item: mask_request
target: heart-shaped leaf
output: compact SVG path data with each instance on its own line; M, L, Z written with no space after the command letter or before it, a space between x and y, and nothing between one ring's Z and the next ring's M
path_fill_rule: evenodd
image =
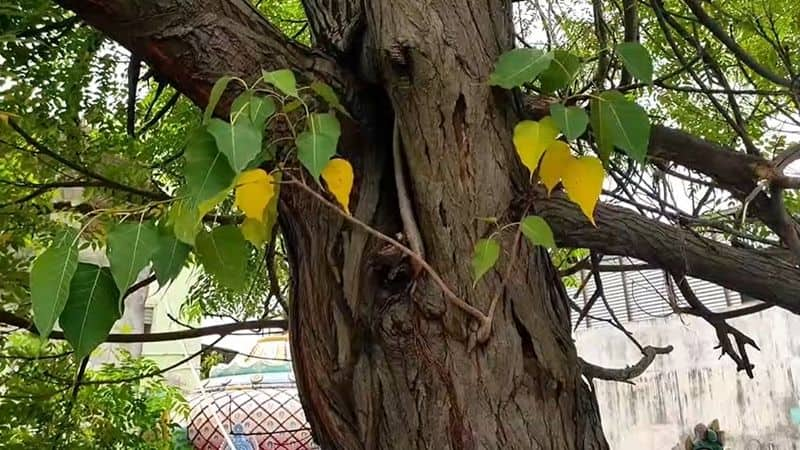
M475 244L472 261L472 266L474 285L491 269L494 267L499 257L500 251L500 246L495 240L488 238L484 239L481 239Z
M233 225L215 227L211 232L204 231L197 235L196 242L196 252L200 261L208 273L212 275L219 284L235 291L241 291L245 286L246 278L248 249L242 233Z
M647 84L651 84L653 75L653 66L651 57L647 49L638 42L624 42L619 44L615 47L615 51L622 61L626 69L637 79Z
M597 158L590 156L583 156L583 157L572 159L562 175L562 181L569 198L579 206L581 210L594 226L595 222L593 215L594 209L597 202L602 191L602 186L605 173L601 161Z
M285 69L275 71L262 73L264 81L274 86L286 95L294 97L298 97L297 85L294 73L291 70Z
M336 158L330 160L321 173L322 177L330 191L348 214L350 213L349 208L349 199L354 180L353 168L348 161L340 158Z
M534 245L538 245L550 249L557 248L554 239L552 230L547 222L542 218L538 216L526 216L520 223L520 228L524 236Z
M239 209L243 211L246 217L256 220L261 221L264 215L264 211L268 204L271 200L275 193L273 177L265 171L261 169L253 169L243 172L237 179L235 191L235 204Z
M214 138L220 152L226 156L231 167L237 173L242 171L261 151L262 135L261 131L250 121L249 117L240 116L233 125L218 119L211 119L207 126L207 130Z
M547 147L554 142L559 133L558 129L552 119L548 116L537 122L528 120L522 121L516 125L514 130L513 141L518 154L524 165L533 173L538 166L541 157Z
M540 179L547 189L549 195L561 179L563 174L567 169L570 163L573 158L567 144L561 141L554 141L547 149L541 161L539 172Z
M489 79L489 84L498 86L509 89L523 85L524 83L532 81L550 66L553 56L552 52L544 52L537 49L522 48L520 49L514 49L504 53L500 56Z
M551 117L559 129L567 140L575 140L584 133L589 122L589 118L585 111L581 108L573 106L567 107L560 103L555 103L550 106Z
M80 359L88 355L100 344L104 342L114 324L120 317L120 310L118 306L120 294L109 269L91 264L80 263L78 266L70 286L69 296L65 307L59 318L59 322L65 336L75 351L76 358Z
M110 265L110 270L121 297L136 280L140 273L148 264L159 243L159 235L152 223L123 223L113 228L107 238L107 254Z
M31 305L33 316L33 321L40 335L44 340L48 337L56 321L63 310L69 295L70 283L76 271L78 264L78 249L75 243L77 235L75 230L69 229L56 239L54 243L34 260L31 268L30 276Z

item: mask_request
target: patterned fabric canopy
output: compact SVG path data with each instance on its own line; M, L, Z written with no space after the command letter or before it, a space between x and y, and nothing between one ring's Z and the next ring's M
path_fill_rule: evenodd
M188 429L189 437L195 448L201 450L301 450L318 448L312 441L310 428L305 417L292 376L288 355L288 341L285 336L261 339L247 357L236 358L229 364L217 366L210 371L211 377L205 381L202 388L190 396L191 414ZM230 449L225 433L229 434L235 449Z

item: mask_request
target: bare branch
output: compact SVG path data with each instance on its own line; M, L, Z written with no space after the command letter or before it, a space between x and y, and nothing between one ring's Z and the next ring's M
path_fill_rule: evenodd
M587 378L594 379L599 379L612 381L629 382L630 380L639 376L652 364L656 356L668 354L674 349L672 345L665 347L659 347L647 346L642 350L643 356L636 364L619 369L606 368L587 362L581 358L580 363L582 372Z
M212 335L226 335L238 331L274 328L286 330L288 326L286 320L276 319L261 319L190 329L171 332L136 334L110 334L104 342L124 343L156 342L195 338ZM31 321L4 311L0 311L0 323L27 330L34 334L38 334ZM61 340L66 339L61 331L53 331L47 338Z
M800 269L785 260L767 255L762 252L733 247L705 238L693 232L646 218L629 210L600 203L595 212L596 227L592 226L574 204L562 197L555 195L547 199L538 199L534 205L537 213L543 216L552 227L558 244L569 247L590 248L607 255L629 256L658 266L673 273L682 273L712 282L727 288L776 305L795 313L800 313Z

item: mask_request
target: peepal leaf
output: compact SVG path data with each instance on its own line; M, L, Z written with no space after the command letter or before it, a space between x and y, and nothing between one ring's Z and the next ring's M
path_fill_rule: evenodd
M163 286L175 279L182 269L187 258L191 250L191 246L187 245L176 238L172 233L162 231L159 235L158 245L151 259L153 267L159 286Z
M539 81L544 92L549 93L555 92L556 90L566 88L572 81L577 72L580 67L580 59L576 56L564 50L557 49L552 52L553 56L552 60L548 68L539 75Z
M597 149L597 153L603 163L608 162L614 149L613 134L611 127L612 122L609 116L609 109L603 107L603 101L597 97L593 97L590 102L590 121L592 129L592 133Z
M218 119L211 119L207 126L207 130L214 138L220 152L226 156L231 167L237 173L242 171L247 165L252 160L256 157L261 150L262 135L259 129L255 127L248 117L239 117L235 124L230 124Z
M182 242L187 244L194 245L195 241L195 237L200 230L202 216L199 212L198 208L188 199L179 199L173 203L168 213L168 224L172 226L175 237Z
M218 103L232 78L229 76L223 76L217 80L211 90L206 108L204 112L203 123L207 123L211 118Z
M245 286L246 281L247 259L248 251L247 244L241 232L233 225L215 227L211 232L202 231L196 238L196 251L199 260L210 275L221 285L236 291L241 291Z
M80 263L71 283L68 300L64 309L59 318L59 322L65 336L75 351L75 356L79 359L90 354L100 343L104 342L114 324L120 317L118 302L120 293L115 284L112 274L108 268L102 268L96 265Z
M310 86L312 90L330 106L335 109L348 116L349 114L341 103L335 91L327 84L316 79Z
M626 69L637 79L648 84L652 84L653 70L653 66L651 57L647 49L638 42L624 42L619 44L615 47L615 51L622 61Z
M151 223L124 223L117 226L108 234L107 241L108 248L107 253L111 272L121 297L125 294L126 290L135 282L139 274L148 264L159 242L159 235Z
M269 238L269 231L266 226L261 220L257 220L252 218L246 217L240 225L240 230L245 240L246 240L256 247L261 247Z
M560 103L550 105L550 112L554 122L567 140L575 140L583 134L589 122L589 117L582 108L573 106L567 107Z
M525 166L526 166L532 174L538 166L541 157L547 147L554 142L555 142L559 132L551 117L546 117L537 122L528 120L522 121L515 126L513 138L514 145L519 156Z
M273 177L265 171L261 169L253 169L244 172L238 177L235 190L235 205L244 212L245 216L255 220L262 221L265 209L275 193Z
M498 86L508 89L520 86L533 80L550 66L553 56L552 52L544 52L538 49L523 48L519 49L514 49L504 53L499 57L494 69L489 79L489 84Z
M286 95L294 97L298 97L297 85L294 73L290 70L286 69L269 72L262 72L263 80L268 83L271 84Z
M600 94L598 101L593 103L592 108L598 108L597 115L593 114L593 126L595 133L599 134L598 139L606 147L609 140L613 145L623 150L633 159L643 163L648 149L650 133L650 122L646 112L643 108L617 91L606 91Z
M280 186L280 172L275 172L273 176L275 193L274 194L264 210L261 220L249 218L245 218L240 227L241 232L244 238L256 247L260 247L270 238L273 228L277 221L278 213L277 209L278 205Z
M480 239L475 246L472 261L472 266L474 285L491 269L494 267L499 257L500 251L500 246L495 240L486 238L488 239Z
M554 239L552 230L547 222L542 218L538 216L526 216L520 223L520 228L523 234L533 245L537 245L552 249L557 248Z
M549 194L561 180L563 173L567 170L568 166L573 158L567 144L561 141L554 141L547 149L541 161L539 172L539 176L542 182L546 187Z
M189 136L185 153L184 173L188 194L192 199L195 206L213 198L220 193L229 189L236 175L231 168L225 155L218 151L214 137L203 129L197 129Z
M354 180L353 168L348 161L340 158L336 158L329 161L321 174L326 183L328 189L342 206L345 211L349 214L349 199Z
M36 328L43 339L47 338L51 332L54 324L63 310L69 295L70 283L76 271L78 264L78 247L73 243L78 233L74 230L68 230L54 244L37 257L34 261L30 272L30 284L33 319Z
M602 191L602 186L605 173L601 161L597 158L590 156L584 156L580 158L572 159L562 176L562 181L565 188L570 199L579 206L581 210L594 226L596 224L593 215L594 209Z
M322 171L328 163L331 157L335 154L339 137L341 132L338 120L331 114L324 114L312 113L309 117L307 129L298 136L295 142L298 149L298 158L307 170L311 173L315 180L318 180Z
M265 125L267 121L276 111L276 106L272 98L255 95L251 98L249 105L249 117L252 123L260 129Z

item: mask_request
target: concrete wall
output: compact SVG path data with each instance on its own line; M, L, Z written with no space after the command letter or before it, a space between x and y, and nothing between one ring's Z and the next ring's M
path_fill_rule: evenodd
M612 450L671 449L683 440L696 423L718 418L727 438L727 448L735 450L800 450L800 317L773 307L758 314L733 320L734 324L756 341L762 350L748 349L755 367L755 379L749 379L744 372L737 373L734 363L726 357L718 359L719 351L714 349L718 342L714 330L700 319L685 316L626 323L643 345L674 346L674 351L666 357L661 357L632 385L621 383L595 381L604 427ZM622 367L637 362L641 354L618 330L605 326L579 330L575 336L579 354L587 361L607 367Z
M146 306L153 308L151 328L150 333L156 333L178 331L186 329L170 319L168 315L179 318L181 306L188 296L190 288L195 281L196 275L192 270L185 268L170 285L158 289L155 283L151 285L154 291L147 297ZM141 355L154 361L162 368L171 366L187 358L201 349L201 338L195 338L176 341L150 342L142 344L142 350ZM170 383L181 388L188 393L199 387L199 380L197 376L200 368L200 358L197 357L166 372L165 377ZM189 323L190 326L199 326L199 323Z

